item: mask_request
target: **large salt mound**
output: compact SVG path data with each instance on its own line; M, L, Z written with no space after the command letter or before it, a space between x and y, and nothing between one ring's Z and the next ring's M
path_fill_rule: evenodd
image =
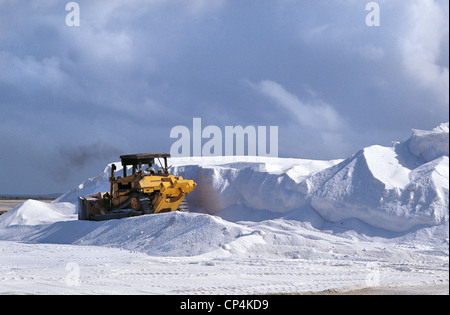
M223 216L225 211L239 213L247 212L251 210L263 210L267 212L278 214L284 214L302 207L307 204L308 187L304 186L304 179L339 162L339 160L327 161L317 161L294 159L252 158L255 162L234 162L218 165L213 164L205 165L186 165L174 167L174 173L179 174L186 178L193 178L198 184L196 190L189 195L189 201L192 206L205 209L208 213ZM245 156L240 159L247 159Z
M281 214L297 209L305 205L307 201L305 197L309 188L304 186L304 180L315 173L337 164L342 160L323 161L296 159L289 159L258 157L244 157L171 158L170 163L172 164L171 173L194 180L198 185L194 191L188 197L189 204L197 210L213 214L222 214L225 209L238 208L242 211L253 210L265 210L272 213ZM122 169L120 162L108 164L97 177L89 179L77 187L58 198L55 202L70 202L76 204L78 196L83 196L103 191L109 191L110 187L109 179L112 164L116 165L116 173L120 173Z
M410 169L401 164L401 159L395 154L395 148L385 148L376 146L364 149L351 158L334 167L313 176L309 180L315 188L311 200L311 206L326 220L334 222L352 218L356 218L370 225L392 231L406 231L417 226L434 226L448 221L448 194L449 188L448 183L449 161L448 157L441 157L437 159Z
M195 180L198 184L196 190L187 197L192 210L218 215L231 221L272 219L294 213L303 214L302 219L309 219L311 206L324 220L335 222L350 219L357 219L371 226L395 232L401 232L426 226L434 226L449 222L449 166L448 157L449 130L447 122L431 131L414 130L411 138L392 147L373 146L365 148L344 161L319 161L254 157L175 158L171 160L173 173ZM109 182L110 164L98 177L88 180L77 188L61 197L58 201L76 202L77 196L109 190ZM120 164L116 163L119 172Z
M411 138L406 142L411 153L418 157L423 158L426 162L431 161L441 156L449 156L449 123L444 123L431 131L413 130L413 134Z
M449 131L448 123L440 126L431 131L424 131L414 130L412 137L403 143L396 144L392 148L376 146L366 148L338 165L313 176L309 180L315 187L311 202L312 207L325 219L334 222L350 218L356 218L373 226L393 231L405 231L417 227L438 225L449 221Z

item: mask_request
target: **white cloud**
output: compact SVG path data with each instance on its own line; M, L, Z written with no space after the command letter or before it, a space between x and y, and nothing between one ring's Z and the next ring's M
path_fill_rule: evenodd
M316 97L311 101L307 102L303 101L293 94L289 92L281 85L273 81L267 80L259 82L258 84L250 84L261 93L269 98L279 106L289 111L300 125L318 130L325 130L329 131L334 130L339 130L345 127L344 121L340 116L335 109L320 99Z
M85 27L82 33L78 33L74 38L74 46L78 48L91 63L106 63L125 66L131 65L134 61L134 40L125 31L115 32L104 29L100 30L96 30L93 28Z
M45 58L42 60L37 60L33 56L28 56L21 58L4 51L0 51L0 73L0 83L6 83L22 89L33 89L37 90L42 88L47 89L52 89L61 87L63 83L67 81L67 76L60 68L60 62L58 57Z
M448 6L434 0L417 0L407 6L408 11L406 25L406 32L400 40L400 47L403 58L403 64L407 73L423 87L435 91L441 100L448 104L449 100L448 88L449 84L449 68L438 64L441 56L441 51L444 40L448 44L448 37L449 33L448 24Z
M317 93L306 86L305 91L309 99L308 101L303 100L288 91L281 85L273 81L267 80L254 84L248 81L247 83L278 106L286 110L293 119L293 124L285 127L296 133L295 138L304 144L308 143L309 147L317 146L315 150L322 152L320 153L334 158L337 156L344 156L352 150L348 140L348 135L352 133L346 122L332 106L321 100Z

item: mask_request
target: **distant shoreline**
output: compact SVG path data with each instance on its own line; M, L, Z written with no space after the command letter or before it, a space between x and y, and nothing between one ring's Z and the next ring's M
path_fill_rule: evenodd
M26 200L30 199L37 200L54 200L61 196L63 194L61 193L54 193L56 194L40 195L0 195L0 200Z
M51 203L54 199L43 199L45 198L40 199L34 198L27 198L24 196L17 197L16 199L4 199L5 197L4 196L0 196L0 215L2 215L20 205L27 200L31 199L40 201L41 202Z

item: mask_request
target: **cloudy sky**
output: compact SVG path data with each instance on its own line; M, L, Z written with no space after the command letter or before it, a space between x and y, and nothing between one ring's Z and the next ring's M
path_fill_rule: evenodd
M175 139L170 138L171 129L180 124L191 129L194 116L201 118L203 126L214 125L224 130L225 126L279 126L279 156L320 159L345 158L365 146L375 144L390 145L392 140L403 140L409 137L412 128L429 129L448 120L449 110L449 0L379 0L380 26L369 27L366 23L368 1L364 0L98 0L78 0L80 26L69 27L66 23L68 0L0 0L0 194L41 194L67 191L102 170L106 163L117 160L120 154L151 152L168 152Z

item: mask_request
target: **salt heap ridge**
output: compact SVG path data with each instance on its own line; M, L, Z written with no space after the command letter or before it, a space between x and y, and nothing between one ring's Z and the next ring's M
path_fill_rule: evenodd
M193 211L210 213L235 222L241 220L263 220L296 215L308 221L316 220L311 210L328 222L338 222L351 219L357 219L371 226L394 232L402 232L423 227L449 224L449 124L445 123L430 131L413 130L413 134L408 140L386 147L376 145L364 148L345 160L319 161L312 160L252 157L172 158L172 173L195 180L198 184L196 190L188 196L188 201ZM59 198L57 202L76 202L76 197L109 190L110 163L97 178L90 179L78 187ZM120 172L121 163L115 163Z

